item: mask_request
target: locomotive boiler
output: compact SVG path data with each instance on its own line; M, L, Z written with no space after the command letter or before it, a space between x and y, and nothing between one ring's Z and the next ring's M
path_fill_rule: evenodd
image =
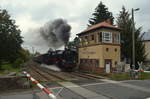
M64 49L66 50L58 50L52 51L48 51L48 53L44 54L41 55L35 58L34 57L34 61L35 61L41 64L54 65L58 66L62 71L74 71L72 70L76 67L77 59L77 53L76 51L72 49L73 50L69 49Z

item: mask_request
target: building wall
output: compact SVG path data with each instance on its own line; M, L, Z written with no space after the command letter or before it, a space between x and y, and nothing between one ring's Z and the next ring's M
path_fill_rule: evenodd
M97 31L87 33L78 37L82 38L81 39L80 47L81 46L82 47L83 46L96 44L100 44L103 42L99 42L99 38L97 37L99 37L99 33L102 32L111 32L113 37L114 38L114 34L120 34L119 31L115 31L110 29L103 29L99 30L95 30ZM91 34L92 35L94 35L95 39L93 40L90 39ZM85 39L86 36L88 36L88 40ZM113 43L114 41L114 40L113 38Z
M120 62L120 46L114 45L103 45L103 59L111 59L112 61L112 67L116 67L116 64ZM107 50L108 48L108 52ZM104 66L104 63L103 64Z
M102 45L97 45L95 46L91 46L87 47L79 48L79 62L81 58L82 59L98 59L100 61L101 58L102 60L103 56L102 49L103 51ZM100 62L99 67L103 65L103 63L102 65Z
M85 35L80 35L81 40L79 48L79 56L78 60L79 62L79 69L83 69L89 71L104 72L105 70L105 59L111 60L111 70L115 69L116 65L116 64L120 62L120 44L115 42L114 36L116 35L114 34L119 34L119 32L111 29L102 29L98 30L84 34ZM112 43L104 43L101 38L101 41L100 38L100 32L111 32L112 34ZM93 38L94 36L94 40Z
M105 71L105 59L111 60L112 61L111 66L111 70L115 69L116 65L116 64L120 62L120 44L115 42L114 37L115 34L119 34L119 32L114 30L108 29L102 29L98 30L95 30L97 31L87 33L83 35L78 36L81 38L81 42L79 48L79 68L82 69L90 71L103 72ZM111 32L112 34L112 43L105 43L101 41L100 41L99 37L100 35L99 33L101 32ZM91 38L94 36L94 39Z
M144 41L145 47L145 49L147 56L146 60L149 61L150 61L150 40L148 41Z
M97 69L101 68L103 69L105 68L104 64L105 66L105 59L111 59L112 61L112 68L115 68L116 67L116 63L115 62L119 63L120 61L120 46L112 45L96 45L87 47L79 48L79 63L81 59L88 59L86 60L94 59L99 61L99 67L98 65ZM83 65L84 64L80 65L83 66ZM91 63L90 65L92 65ZM86 67L88 67L87 65Z

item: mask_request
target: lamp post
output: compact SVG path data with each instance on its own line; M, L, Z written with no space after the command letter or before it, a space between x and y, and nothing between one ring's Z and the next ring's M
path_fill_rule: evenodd
M134 17L134 11L136 11L141 10L139 8L135 9L132 8L132 45L133 43L132 48L132 68L135 69L135 32L134 34L135 30Z

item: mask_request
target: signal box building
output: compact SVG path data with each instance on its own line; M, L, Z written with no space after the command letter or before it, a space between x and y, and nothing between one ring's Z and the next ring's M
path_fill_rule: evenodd
M147 56L146 57L145 63L150 65L150 40L144 40L143 42L145 45L145 52Z
M79 37L81 41L79 45L78 52L79 56L78 54L79 69L91 72L105 72L109 73L113 71L116 67L117 63L121 62L120 61L120 28L116 27L112 25L111 25L109 21L105 21L100 23L99 23L95 25L89 27L85 30L78 34L77 34Z

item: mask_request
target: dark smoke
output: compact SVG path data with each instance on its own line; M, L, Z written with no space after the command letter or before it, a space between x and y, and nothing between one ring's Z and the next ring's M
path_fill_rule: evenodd
M69 41L71 26L68 24L67 23L65 20L61 19L57 19L52 22L50 22L46 23L43 27L41 27L39 31L41 35L47 43L49 47L51 47L55 49L56 49L64 45Z

